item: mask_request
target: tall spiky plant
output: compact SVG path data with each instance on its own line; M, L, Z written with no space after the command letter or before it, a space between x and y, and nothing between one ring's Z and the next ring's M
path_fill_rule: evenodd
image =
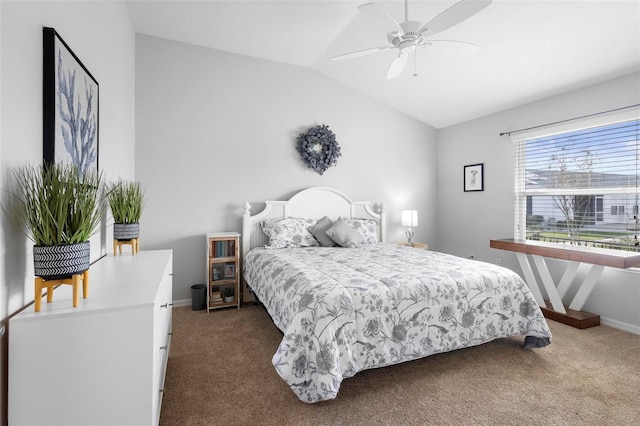
M121 180L109 187L107 197L113 216L114 222L120 224L130 224L139 222L143 208L144 195L141 186L139 182L125 181Z
M27 236L38 246L51 246L63 244L73 244L87 241L91 235L95 233L100 224L102 216L102 199L100 194L102 177L101 173L87 172L81 175L75 165L61 164L26 165L13 170L19 192L15 198L15 209L19 220Z

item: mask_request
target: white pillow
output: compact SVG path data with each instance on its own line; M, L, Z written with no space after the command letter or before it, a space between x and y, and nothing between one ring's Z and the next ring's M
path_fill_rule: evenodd
M357 218L344 218L345 222L357 231L363 236L363 244L374 244L380 242L378 232L378 223L375 219Z

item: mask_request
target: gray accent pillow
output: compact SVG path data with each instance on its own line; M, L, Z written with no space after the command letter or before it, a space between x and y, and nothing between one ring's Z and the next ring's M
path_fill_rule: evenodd
M342 247L350 248L354 248L363 243L363 236L346 222L343 218L339 218L326 232L329 237L339 245Z
M332 247L337 244L327 235L326 231L331 228L334 223L331 219L325 216L312 226L308 227L308 231L319 241L322 246L328 247Z

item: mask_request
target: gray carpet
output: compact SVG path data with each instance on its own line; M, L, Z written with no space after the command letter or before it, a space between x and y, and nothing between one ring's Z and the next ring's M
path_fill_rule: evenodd
M421 425L504 425L527 424L552 425L640 425L640 336L604 326L578 330L549 320L554 339L550 347L534 350L522 350L523 338L500 339L483 345L384 368L365 371L343 382L336 400L309 405L301 402L275 372L270 360L282 336L260 306L247 306L239 310L193 311L188 306L174 309L172 346L168 365L160 425Z

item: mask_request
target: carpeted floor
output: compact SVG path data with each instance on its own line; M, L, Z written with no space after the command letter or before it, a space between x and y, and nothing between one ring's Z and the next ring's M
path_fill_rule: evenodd
M275 372L270 362L282 336L261 306L246 306L239 310L193 311L188 307L174 308L172 346L168 365L160 425L474 425L640 425L640 336L604 326L580 330L549 321L554 340L550 347L534 350L522 350L523 338L501 339L487 344L380 369L365 371L343 382L338 397L334 400L310 405L301 402Z

